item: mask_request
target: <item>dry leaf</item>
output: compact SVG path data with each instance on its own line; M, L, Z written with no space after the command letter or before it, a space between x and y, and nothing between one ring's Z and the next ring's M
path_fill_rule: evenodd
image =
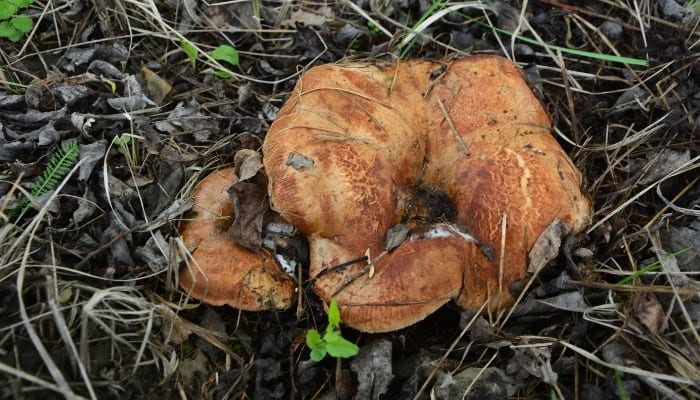
M561 238L568 233L568 228L566 224L559 219L555 219L544 231L539 237L535 243L529 254L529 260L528 273L533 274L535 273L552 260L559 254L559 249L561 245Z
M250 250L257 252L262 247L262 231L263 217L265 213L269 208L266 192L259 185L246 182L236 182L228 189L228 193L234 208L234 213L236 217L228 232L230 238L240 245Z
M546 383L553 385L557 384L558 376L553 370L550 362L551 358L551 350L547 347L527 347L525 348L516 348L514 357L520 366L531 375L541 379Z
M392 343L385 339L381 339L374 342L362 346L357 356L354 357L351 362L351 369L356 372L358 381L357 394L356 398L367 399L378 399L389 390L388 388L394 377L392 370Z
M234 158L234 162L236 173L240 181L245 181L253 177L263 168L262 157L259 152L249 149L243 149L235 153Z
M634 316L648 329L650 333L655 334L662 330L665 319L665 314L663 307L654 293L637 294L633 299L633 308Z
M151 97L155 102L156 104L161 105L166 97L170 92L172 90L172 86L165 80L145 66L143 66L142 71L144 78L146 82L147 89Z

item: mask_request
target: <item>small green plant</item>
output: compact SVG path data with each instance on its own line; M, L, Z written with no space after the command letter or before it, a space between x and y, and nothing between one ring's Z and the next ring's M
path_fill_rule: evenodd
M190 42L185 39L180 39L180 45L187 56L190 62L190 64L193 70L196 69L196 60L198 53L197 48Z
M421 25L426 19L439 9L443 8L446 3L446 0L438 0L432 2L431 6L425 11L419 19L413 26L411 32L415 31L417 27ZM413 39L402 48L399 55L399 59L404 59L409 51L413 46L418 36L414 36Z
M31 5L35 0L0 0L0 38L6 38L13 42L17 42L25 35L31 31L33 27L33 22L31 18L24 14L19 14L19 11Z
M700 1L698 0L690 0L689 2L688 0L687 8L693 10L693 12L697 12L700 11Z
M328 315L328 325L322 336L316 329L310 329L306 335L306 344L311 350L310 358L315 361L320 361L328 354L334 357L348 358L356 355L359 350L358 346L342 337L339 326L341 321L340 312L336 300L332 299L329 306Z
M79 154L79 146L75 138L62 143L61 147L58 148L56 152L50 159L42 174L37 179L31 193L33 198L37 198L53 189L69 171L78 158ZM10 217L14 217L18 213L17 221L21 219L28 209L30 205L30 199L23 197L16 208L11 210Z
M622 400L629 400L629 396L622 380L622 376L617 368L616 368L612 371L614 372L615 384L617 391L618 398Z
M234 66L239 64L239 55L237 50L233 47L229 45L220 45L209 54L214 60L223 61ZM182 38L180 45L187 56L193 69L196 69L196 61L198 54L198 49L190 42ZM222 70L218 70L214 72L218 77L226 79L231 75L227 72Z
M367 22L367 26L369 30L372 35L376 35L376 34L380 33L380 31L379 27L374 24L373 22L369 21Z
M689 251L692 247L688 247L667 255L660 260L657 261L643 267L637 271L630 275L622 279L617 282L618 285L623 285L633 281L646 273L655 271L661 268L661 262L667 259L671 258Z
M133 165L138 165L138 151L137 142L133 138L132 134L124 133L124 134L113 137L112 143L116 146L118 152L126 157L128 162L133 163Z

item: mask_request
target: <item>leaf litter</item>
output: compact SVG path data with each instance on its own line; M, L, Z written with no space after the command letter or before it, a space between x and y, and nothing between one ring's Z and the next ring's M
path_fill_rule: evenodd
M700 68L697 62L697 10L673 0L654 6L650 1L571 5L549 1L518 3L493 2L486 10L463 8L417 22L431 6L428 2L288 3L239 3L198 8L191 2L165 2L157 11L140 2L126 2L120 10L76 7L41 21L37 32L28 48L3 43L3 84L0 90L0 323L0 398L38 398L56 394L94 398L171 398L174 392L188 398L502 398L506 397L613 398L643 394L651 398L700 398L700 361L699 244L698 124ZM531 280L520 290L520 302L502 315L464 316L447 306L414 327L374 337L347 330L342 331L361 348L355 360L313 362L298 338L325 318L322 305L302 283L299 308L285 312L248 313L197 304L175 289L181 244L176 225L190 206L189 195L196 182L209 171L228 164L236 164L243 186L233 190L240 217L238 239L260 249L266 202L258 148L300 72L315 64L351 59L393 59L404 50L408 56L431 59L486 52L509 56L526 68L554 120L558 137L585 176L585 188L595 203L594 227L574 239L555 229L532 256ZM7 217L22 194L30 192L56 149L68 138L80 143L79 165L18 222ZM233 79L218 79L204 54L224 43L233 44L240 56ZM547 48L543 43L646 60L646 67L589 59ZM179 45L180 34L201 49L193 66ZM98 16L94 24L74 25L93 10ZM487 26L516 31L513 37ZM132 141L121 146L114 139L127 137ZM415 40L403 41L413 31ZM42 341L52 352L42 352ZM539 44L520 40L533 37Z

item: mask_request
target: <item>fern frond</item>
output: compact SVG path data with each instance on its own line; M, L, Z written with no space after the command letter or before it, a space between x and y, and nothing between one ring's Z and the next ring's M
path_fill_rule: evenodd
M75 139L64 141L57 151L50 159L41 175L37 178L31 194L33 198L37 198L53 189L69 171L78 158L80 147ZM17 208L14 209L19 211L19 216L16 221L19 221L28 209L30 205L30 200L25 197L20 200Z
M41 175L37 178L36 183L32 191L32 197L38 197L46 193L56 186L65 175L69 172L79 155L79 146L76 139L65 141L51 158L48 163L46 168Z

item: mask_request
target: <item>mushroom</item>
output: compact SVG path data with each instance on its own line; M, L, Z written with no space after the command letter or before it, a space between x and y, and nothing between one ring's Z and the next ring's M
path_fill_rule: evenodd
M550 133L552 121L530 90L520 70L508 60L494 56L473 56L449 62L399 61L392 63L355 63L314 67L302 76L268 132L263 145L264 163L269 181L268 191L273 209L308 237L310 249L310 278L315 292L325 301L336 298L345 324L368 333L396 330L421 320L452 299L464 309L497 311L514 303L514 292L526 277L529 250L550 222L560 219L573 234L589 223L592 207L580 190L581 175Z
M233 167L212 172L198 184L193 196L194 205L192 210L196 214L181 223L180 230L184 243L190 254L189 267L181 269L180 278L180 286L195 298L213 305L226 305L248 311L257 311L288 308L295 299L296 283L288 274L282 271L271 255L263 249L257 253L242 247L229 237L227 231L234 218L234 208L226 190L237 180Z

